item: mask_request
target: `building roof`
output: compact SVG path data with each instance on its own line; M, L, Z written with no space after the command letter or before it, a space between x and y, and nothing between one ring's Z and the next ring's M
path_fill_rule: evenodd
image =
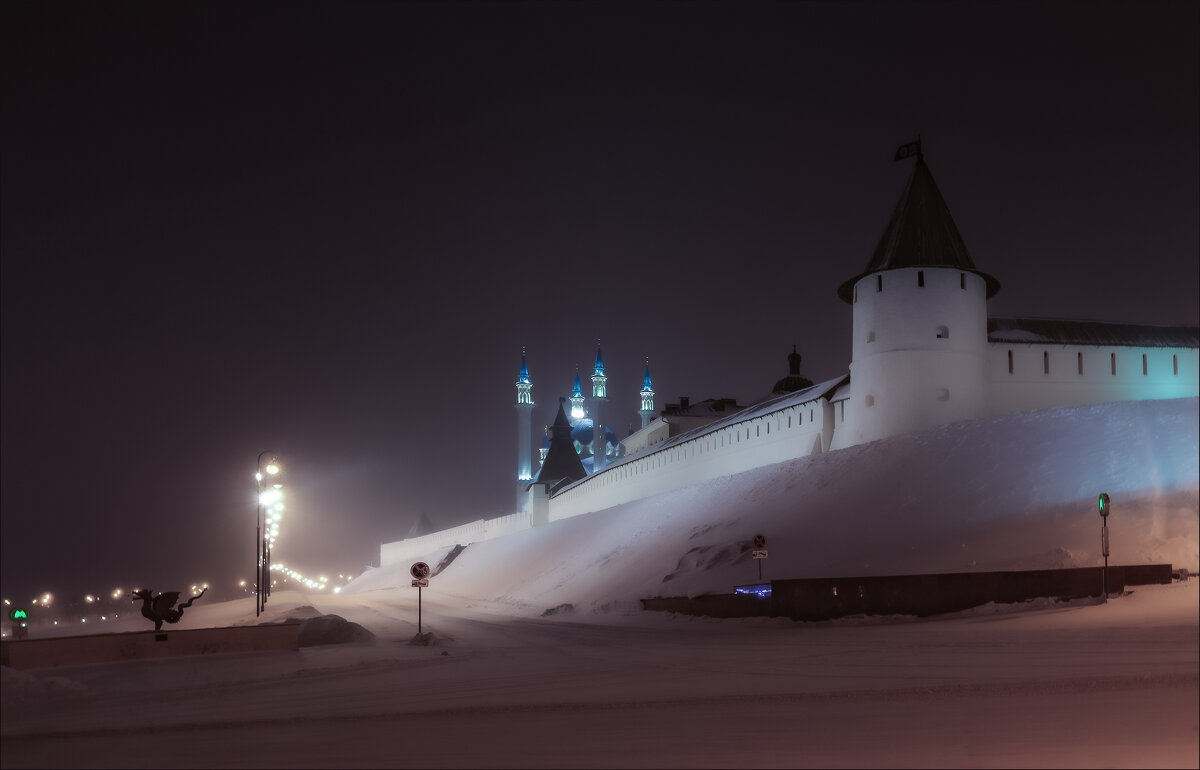
M1035 343L1068 345L1200 348L1200 326L1136 324L1081 320L1018 318L988 318L988 342L1011 343Z
M745 407L736 403L736 399L727 397L714 399L707 399L693 403L686 397L681 397L679 403L667 403L661 414L665 416L691 416L705 419L723 415L744 409Z
M789 367L789 374L775 383L772 393L777 394L789 393L812 387L814 383L809 379L801 376L799 370L802 357L797 351L794 343L792 352L787 356Z
M838 290L838 296L849 304L853 301L853 286L860 279L869 274L892 269L918 267L947 267L975 273L983 277L987 285L987 296L991 297L999 290L1000 284L995 278L977 269L922 155L918 155L914 170L899 199L882 237L864 271L842 284Z

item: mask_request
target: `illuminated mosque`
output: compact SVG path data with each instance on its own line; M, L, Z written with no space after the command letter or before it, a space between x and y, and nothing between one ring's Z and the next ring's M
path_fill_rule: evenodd
M999 280L976 267L917 144L903 146L895 159L917 159L878 245L863 270L836 288L854 316L849 371L819 384L799 377L799 353L789 356L790 372L766 399L740 406L731 399L711 399L693 404L684 399L656 414L648 361L641 393L641 427L618 440L609 426L607 377L598 345L590 399L584 399L578 375L568 407L562 398L534 472L530 417L533 387L523 353L517 384L517 505L512 513L380 546L382 566L441 549L486 540L751 469L961 421L1027 411L1127 401L1196 397L1200 392L1200 327L1035 318L988 317L986 302L1000 290Z

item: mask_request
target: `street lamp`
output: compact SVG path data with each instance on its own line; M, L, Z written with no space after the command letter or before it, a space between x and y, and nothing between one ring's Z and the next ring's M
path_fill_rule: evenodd
M264 450L257 457L255 478L258 491L255 547L256 553L256 617L260 614L266 602L266 598L270 591L270 550L278 533L278 526L283 510L283 500L281 468L277 457L269 450ZM271 457L264 465L264 459L269 456Z

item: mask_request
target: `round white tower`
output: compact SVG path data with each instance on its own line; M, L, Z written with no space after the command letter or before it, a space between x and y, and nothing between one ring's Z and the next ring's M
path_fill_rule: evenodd
M917 155L917 164L866 271L841 285L838 296L853 305L853 335L850 398L835 446L844 447L984 415L986 402L987 299L999 290L998 280L976 269L922 155Z

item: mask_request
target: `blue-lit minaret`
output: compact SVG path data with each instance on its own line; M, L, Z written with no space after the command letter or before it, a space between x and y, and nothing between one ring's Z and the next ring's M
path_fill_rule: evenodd
M606 386L607 378L605 371L600 345L598 340L594 371L592 376L593 388L593 407L592 411L593 429L592 451L593 455L593 474L605 466L607 441L605 428L603 422L603 405L607 403Z
M577 365L572 394L569 399L571 405L569 419L573 426L586 415L583 407L584 397L582 393L580 379Z
M525 351L523 347L519 377L516 383L517 393L517 439L518 449L517 472L517 511L524 507L526 489L533 477L531 467L531 414L534 404L531 393L532 387L527 365Z
M647 357L645 368L643 387L640 393L641 401L641 409L638 411L641 418L641 427L645 428L655 413L654 400L654 393L651 379L651 375Z

